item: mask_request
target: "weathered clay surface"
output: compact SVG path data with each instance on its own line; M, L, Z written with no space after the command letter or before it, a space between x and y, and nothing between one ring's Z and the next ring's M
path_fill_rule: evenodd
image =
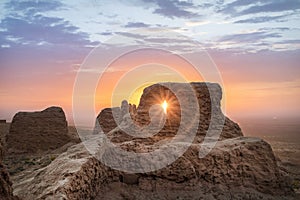
M2 142L0 138L0 200L17 200L18 198L13 195L13 192L12 183L10 180L10 178L5 166L4 166L2 162L4 153L2 146Z
M172 199L177 197L184 199L197 199L211 196L211 199L293 199L289 178L282 173L276 164L275 158L269 144L258 138L237 137L237 138L220 141L210 154L201 160L198 156L199 146L193 143L190 148L182 157L167 167L157 171L148 173L130 174L120 172L110 169L88 154L84 146L80 144L70 147L68 151L57 158L48 166L34 173L30 178L26 177L18 183L14 185L15 193L26 199L50 199L54 198L77 199L88 199L96 197L102 199L140 199L148 193L150 199ZM126 193L126 188L129 188ZM125 165L129 163L122 163Z
M6 142L9 154L29 153L30 154L51 150L58 148L71 141L71 139L68 135L68 130L66 118L64 113L62 109L58 107L51 107L39 112L20 112L15 115L13 119L11 124L9 133L6 137Z
M51 164L24 177L14 184L14 193L25 199L89 199L94 196L96 196L99 189L107 180L109 172L108 168L102 166L99 161L92 157L85 148L83 144L75 145L71 147L64 153L54 160Z
M217 145L209 155L201 159L196 156L199 150L198 146L193 144L185 154L175 162L163 169L152 173L142 174L138 174L137 183L133 184L125 183L110 183L101 189L97 199L250 199L296 199L291 188L290 180L278 167L273 153L269 144L258 138L253 138L239 137L237 138L219 141Z

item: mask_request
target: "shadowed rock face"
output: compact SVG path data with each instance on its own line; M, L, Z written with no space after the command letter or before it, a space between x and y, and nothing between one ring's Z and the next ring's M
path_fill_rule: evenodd
M9 133L6 137L6 140L9 153L38 153L39 151L43 151L52 150L62 146L70 141L70 139L68 136L68 131L66 118L64 113L62 109L58 107L51 107L39 112L20 112L15 115L12 121Z
M2 162L4 152L3 151L1 139L0 140L0 200L17 200L18 198L14 196L13 197L13 192L12 183L10 180L9 175L5 167Z
M118 107L114 107L116 108L106 108L101 111L97 118L98 121L101 122L100 125L103 132L107 133L114 129L121 121L121 109ZM115 116L115 118L114 119L113 112Z
M149 123L149 108L155 104L161 103L165 100L169 103L168 108L166 125L163 130L164 132L176 134L180 121L181 113L184 113L185 111L192 112L197 116L197 108L200 113L200 118L197 132L197 136L201 137L205 136L212 119L219 121L224 120L224 127L222 130L221 139L237 137L243 135L238 125L223 115L221 108L222 90L218 84L212 83L194 82L189 84L183 83L167 83L155 84L146 88L141 96L140 103L137 109L137 117L136 121L143 125ZM191 104L191 98L195 98L199 107L191 108L191 106L196 106ZM178 97L182 98L181 103L178 99ZM188 121L194 120L192 119Z

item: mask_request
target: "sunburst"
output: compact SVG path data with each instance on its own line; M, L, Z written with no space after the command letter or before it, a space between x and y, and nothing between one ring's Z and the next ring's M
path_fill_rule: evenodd
M161 105L163 109L165 114L167 113L168 104L166 100L164 100L164 101Z
M155 94L152 94L150 98L152 98L152 101L155 102L160 105L163 111L167 118L167 119L171 119L180 117L181 112L180 111L180 106L176 96L174 93L168 90L161 89L160 91Z

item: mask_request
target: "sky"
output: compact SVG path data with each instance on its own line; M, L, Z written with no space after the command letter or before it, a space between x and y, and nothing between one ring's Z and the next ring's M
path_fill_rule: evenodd
M194 0L133 0L129 1L83 0L74 1L70 0L57 1L23 0L0 0L0 118L10 121L15 113L22 110L40 110L52 105L57 105L63 107L70 121L72 117L72 98L75 80L80 67L87 59L93 49L100 48L104 52L110 40L116 41L120 37L130 42L143 43L148 42L179 49L183 55L189 54L193 57L198 57L193 50L196 42L207 53L212 62L217 68L222 78L223 86L223 97L226 108L226 114L235 119L246 117L265 117L269 118L296 117L300 118L300 50L300 0L265 0L261 1L235 0L198 1ZM106 96L100 93L96 100L96 112L108 105L100 100ZM152 66L153 74L167 74L164 66ZM140 32L139 29L156 30L156 35L152 38ZM163 34L163 30L167 30L181 37L169 37ZM192 72L188 68L181 66L181 72ZM120 48L119 44L109 43L110 47ZM167 81L178 80L170 75ZM113 79L114 75L110 73L107 80ZM192 81L197 81L195 77L187 77ZM123 65L133 65L129 62ZM206 81L215 81L208 78ZM148 75L152 72L146 70ZM122 77L121 73L116 77Z

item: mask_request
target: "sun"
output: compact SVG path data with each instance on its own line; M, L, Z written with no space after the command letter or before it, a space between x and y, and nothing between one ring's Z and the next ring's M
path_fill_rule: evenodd
M161 105L164 111L164 113L167 113L168 102L167 104L166 100L164 100L164 101Z

